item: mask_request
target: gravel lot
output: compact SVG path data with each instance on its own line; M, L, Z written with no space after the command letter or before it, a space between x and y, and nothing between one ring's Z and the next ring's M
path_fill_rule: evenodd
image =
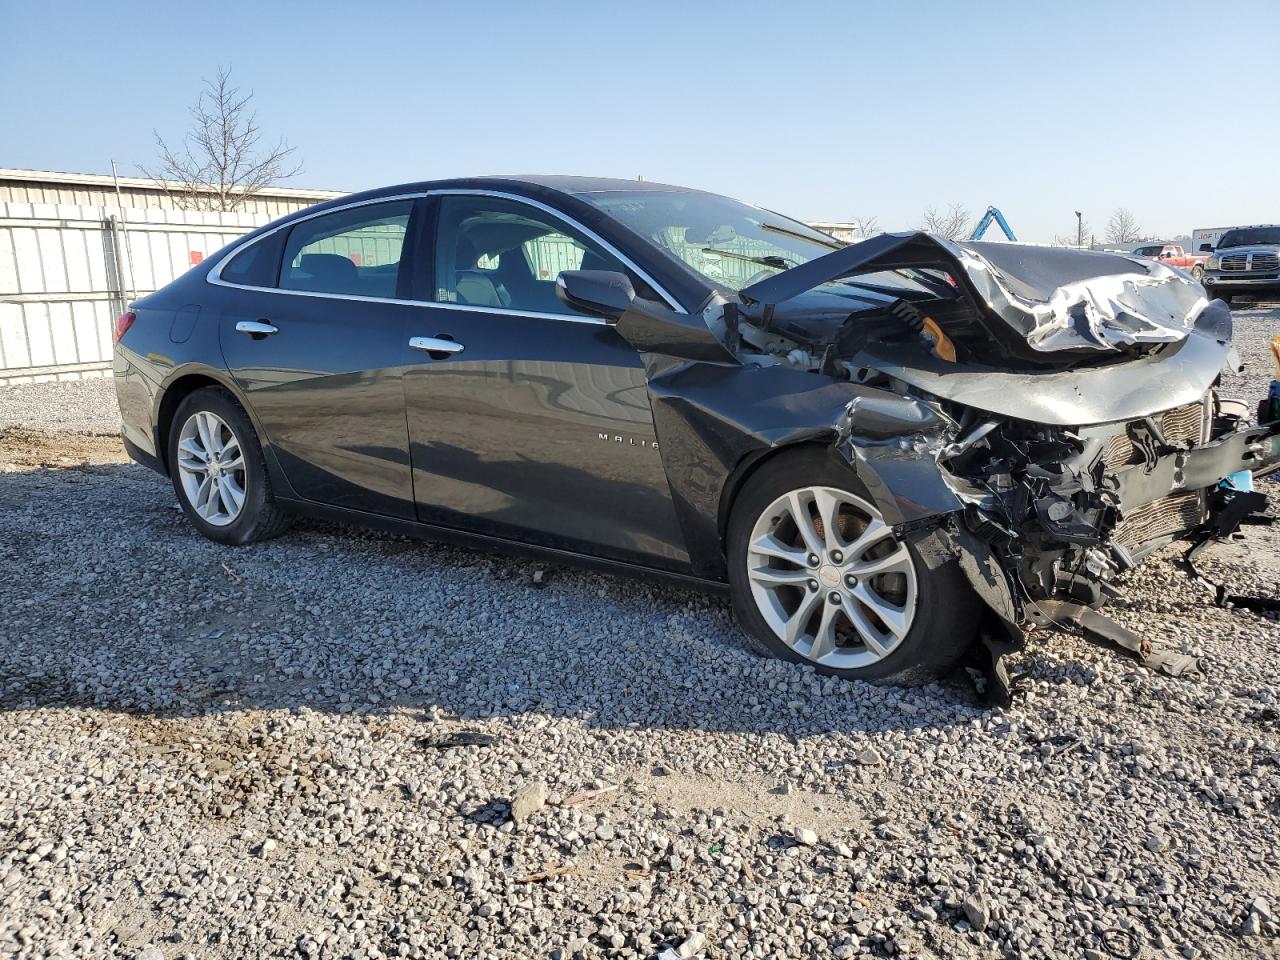
M1280 621L1210 606L1167 551L1131 574L1115 616L1162 646L1203 656L1207 681L1169 680L1075 637L1045 633L1012 666L1026 674L1020 699L1006 713L978 709L964 680L909 691L838 682L745 652L722 598L554 567L537 589L533 563L310 523L271 543L239 550L201 540L181 517L167 482L125 461L114 432L114 401L107 381L0 389L0 896L0 956L561 958L686 957L1275 957L1280 906ZM1252 528L1244 541L1213 546L1203 566L1238 590L1274 593L1280 576L1280 528ZM1250 396L1269 378L1264 345L1280 328L1280 310L1237 310L1240 351L1254 361Z
M29 383L0 388L0 429L13 428L51 432L73 432L116 437L120 432L120 419L115 400L114 381L110 376L73 381Z

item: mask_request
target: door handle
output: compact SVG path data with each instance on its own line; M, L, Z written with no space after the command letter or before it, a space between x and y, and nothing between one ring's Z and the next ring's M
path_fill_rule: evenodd
M271 335L278 333L278 328L269 322L263 321L239 321L236 325L236 332L248 335L256 339Z
M425 352L437 359L442 359L449 355L457 354L464 350L465 346L443 335L442 337L411 337L408 345L413 349Z

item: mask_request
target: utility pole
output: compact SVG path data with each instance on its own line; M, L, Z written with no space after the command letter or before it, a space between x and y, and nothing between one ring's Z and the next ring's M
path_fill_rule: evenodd
M1078 248L1083 246L1082 222L1082 212L1077 210L1075 213L1078 222L1077 241L1077 246Z

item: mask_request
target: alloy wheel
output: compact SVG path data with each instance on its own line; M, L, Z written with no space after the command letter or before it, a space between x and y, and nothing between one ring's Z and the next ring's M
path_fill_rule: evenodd
M185 421L180 432L177 446L179 471L182 489L190 505L203 520L213 526L226 526L234 522L242 511L246 497L246 479L244 457L239 439L227 423L214 413L199 410Z
M752 530L747 548L747 574L753 599L770 629L795 653L823 667L842 669L867 667L891 654L910 632L917 606L917 575L913 557L873 505L846 491L824 486L798 488L779 497L760 514Z

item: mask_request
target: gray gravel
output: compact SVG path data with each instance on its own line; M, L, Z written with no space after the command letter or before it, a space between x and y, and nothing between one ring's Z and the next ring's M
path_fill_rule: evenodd
M114 391L114 379L108 376L69 381L51 381L0 387L0 430L16 427L33 430L66 432L96 435L119 435L120 419Z
M1114 615L1163 646L1203 656L1210 678L1198 683L1149 674L1117 654L1065 635L1044 634L1012 666L1026 674L1023 696L1005 713L978 710L962 681L905 691L836 681L746 652L722 599L556 567L535 587L537 564L311 523L252 549L221 548L193 534L163 480L124 462L113 440L0 432L0 956L621 958L1110 956L1255 957L1275 950L1280 906L1280 621L1210 606L1167 551L1133 573ZM1246 541L1213 546L1204 567L1241 589L1276 591L1280 529L1251 528ZM109 394L66 386L58 427L93 431L114 415ZM1255 358L1280 326L1280 312L1237 311L1240 344ZM0 392L1 422L52 425L24 387Z

